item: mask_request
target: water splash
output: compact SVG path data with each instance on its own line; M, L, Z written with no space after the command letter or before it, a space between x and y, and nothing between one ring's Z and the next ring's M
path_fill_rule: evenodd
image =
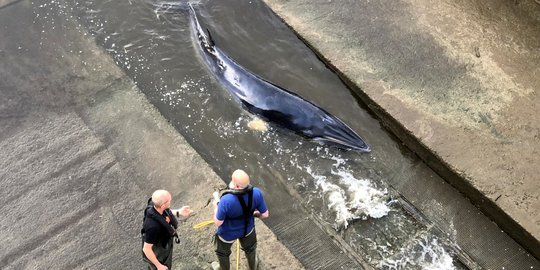
M368 216L374 218L380 218L387 215L390 210L388 200L388 193L387 189L379 190L373 187L370 181L366 180L357 180L350 172L342 171L332 172L341 177L341 183L347 186L348 193L351 198L348 204L349 209L352 209L354 216Z
M448 253L440 242L435 236L426 234L422 237L418 238L407 247L403 247L399 255L391 258L387 258L380 262L378 268L383 269L411 269L434 270L453 270L457 268L454 265L452 256Z
M350 221L360 219L365 220L369 218L380 218L385 216L390 212L388 191L385 189L381 191L374 187L370 181L365 179L356 179L350 172L334 168L331 175L338 176L338 183L331 183L327 176L316 174L310 167L306 167L307 173L311 175L315 181L315 185L322 190L324 197L328 203L327 207L333 211L335 215L335 219L334 226L337 230L348 227Z

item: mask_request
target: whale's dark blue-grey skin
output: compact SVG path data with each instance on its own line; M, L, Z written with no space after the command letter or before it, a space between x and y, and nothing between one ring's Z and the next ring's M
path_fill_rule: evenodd
M343 149L351 149L369 153L370 148L361 137L340 120L312 103L256 75L239 65L214 44L210 31L204 31L199 23L196 13L192 5L188 3L191 20L191 29L199 52L204 61L216 78L234 97L247 110L265 120L276 124L311 139L321 143L336 146Z

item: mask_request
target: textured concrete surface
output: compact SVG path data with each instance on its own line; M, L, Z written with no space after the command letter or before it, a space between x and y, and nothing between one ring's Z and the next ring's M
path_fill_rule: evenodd
M22 0L0 0L0 8L4 7L8 5L13 4Z
M142 212L152 191L158 188L168 189L173 195L173 207L190 204L197 214L180 225L181 244L175 246L174 269L210 269L210 263L215 260L211 240L213 225L200 230L191 229L193 225L211 218L212 210L206 203L214 188L225 184L189 145L147 101L134 85L92 39L71 22L58 21L52 29L45 29L35 22L30 1L21 1L0 7L0 206L4 215L0 222L0 237L5 242L0 250L0 269L142 269L140 229L142 222ZM258 221L258 234L260 238L259 251L263 269L303 269L299 263L262 222Z
M337 71L358 95L382 120L394 133L449 182L463 192L503 229L536 256L540 258L540 183L539 179L540 171L540 120L537 116L540 112L538 91L540 84L540 4L533 0L512 1L500 0L480 3L475 1L434 1L428 0L394 1L264 0L288 24L333 68Z
M182 244L175 248L175 269L208 268L214 256L211 250L211 227L194 232L191 226L210 217L210 208L205 206L210 189L223 183L193 150L146 101L133 84L98 47L75 26L64 22L52 31L35 25L29 1L0 0L0 185L2 209L6 215L0 222L0 235L5 241L5 248L0 250L0 269L86 268L95 269L141 269L139 229L144 201L155 188L164 187L172 191L175 205L190 203L198 214L181 225ZM335 67L348 77L352 86L377 114L433 167L467 194L512 235L531 250L538 238L538 156L539 125L536 118L539 63L538 7L535 1L492 2L485 6L466 1L450 2L285 1L265 0ZM264 267L270 269L299 269L301 265L260 222L260 249ZM68 45L57 41L67 38L74 41ZM447 163L451 170L446 172L442 164Z

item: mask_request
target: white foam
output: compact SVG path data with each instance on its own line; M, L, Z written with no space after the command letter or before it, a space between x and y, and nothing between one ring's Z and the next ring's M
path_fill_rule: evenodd
M350 220L373 218L380 218L387 215L390 210L387 201L387 190L381 191L373 187L370 181L357 179L349 172L338 170L332 170L332 174L339 177L339 183L334 184L329 181L326 176L315 174L311 168L307 167L307 172L314 178L316 186L322 190L324 198L328 201L327 207L335 213L335 225L336 229L343 228L347 228Z
M408 250L409 252L402 253L400 258L387 258L379 263L379 268L392 269L409 269L413 266L416 266L415 269L432 270L454 270L453 258L450 255L439 242L437 238L426 235L425 236L415 241L414 243L420 246L422 250L418 252L410 252L414 247L403 248L402 250Z
M368 216L374 218L380 218L387 215L389 213L390 209L387 202L388 200L388 191L385 189L381 191L373 187L370 181L364 179L362 180L356 179L350 172L342 171L336 171L338 172L331 171L335 174L341 177L340 182L348 187L347 193L349 194L350 199L348 203L349 209L354 209L353 214L354 217Z
M423 248L422 253L419 260L422 269L445 270L451 270L455 269L452 258L441 245L439 245L438 241L435 237L430 243L425 244L421 242L420 244Z

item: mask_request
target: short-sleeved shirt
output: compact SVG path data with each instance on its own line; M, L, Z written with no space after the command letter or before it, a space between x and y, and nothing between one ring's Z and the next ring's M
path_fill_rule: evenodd
M222 196L218 205L218 209L216 215L216 219L224 221L222 225L218 227L217 232L218 235L225 240L229 241L244 237L244 229L245 223L242 206L239 201L240 196L232 194L227 194ZM264 213L268 210L261 191L257 188L253 188L253 197L251 213L257 209L260 213ZM249 233L254 227L254 218L252 214L248 220L248 227L246 231ZM242 197L247 207L248 201L248 193L246 192Z
M165 228L157 221L151 218L146 218L143 225L145 233L144 242L151 244L159 244L163 247L167 246L167 245L172 238L169 234L166 228ZM162 216L165 217L167 216L165 212L163 212Z

